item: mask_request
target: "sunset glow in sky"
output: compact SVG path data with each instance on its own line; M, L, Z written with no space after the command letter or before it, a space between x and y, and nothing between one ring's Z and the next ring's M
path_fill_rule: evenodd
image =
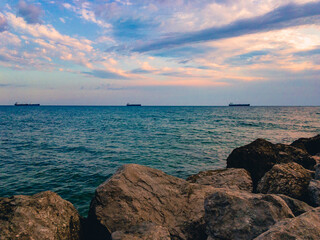
M5 0L0 2L0 105L11 104L15 102L29 102L56 105L123 105L128 102L146 105L226 105L230 102L249 103L253 105L320 105L320 1L304 0L178 0L96 0L92 1L70 0Z

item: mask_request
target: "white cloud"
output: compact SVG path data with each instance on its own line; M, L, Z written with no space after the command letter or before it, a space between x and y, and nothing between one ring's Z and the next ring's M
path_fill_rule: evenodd
M67 9L72 11L76 13L83 19L89 22L90 22L94 23L103 28L104 28L108 29L112 27L112 25L96 18L95 14L91 9L91 4L88 2L84 2L80 4L74 6L68 3L64 3L63 6Z
M36 38L41 38L56 42L57 43L81 50L82 51L91 52L93 49L91 41L86 39L78 39L59 33L52 25L28 24L24 21L24 19L20 17L16 17L13 13L7 13L8 22L15 30L20 32L24 34L29 34Z
M7 31L3 32L0 32L0 45L3 46L9 45L17 47L21 46L21 39L16 35Z

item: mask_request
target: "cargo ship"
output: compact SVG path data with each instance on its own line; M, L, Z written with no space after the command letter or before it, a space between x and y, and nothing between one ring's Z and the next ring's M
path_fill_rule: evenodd
M16 106L40 106L40 104L36 104L26 103L17 103L17 102L13 105Z
M143 106L140 104L133 104L127 103L126 107L127 106Z
M250 106L250 104L238 104L230 103L229 106Z

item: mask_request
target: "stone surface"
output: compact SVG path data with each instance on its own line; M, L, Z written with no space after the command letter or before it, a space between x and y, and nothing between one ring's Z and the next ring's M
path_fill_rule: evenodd
M319 135L309 138L301 138L295 141L291 144L292 146L300 148L306 151L310 154L312 155L316 155L316 154L320 153L320 133Z
M205 201L205 220L207 224L207 234L213 239L234 239L243 240L252 239L255 237L268 230L268 228L280 220L294 217L294 215L283 199L277 195L269 194L254 194L242 191L237 191L225 189L218 189L215 193L209 196Z
M129 230L125 231L118 231L113 233L112 236L112 240L170 240L170 234L167 228L161 227L163 226L158 226L154 224L146 222L145 222L138 225L131 227Z
M273 144L263 139L258 139L250 144L234 149L227 159L227 168L243 168L249 171L253 180L254 190L259 180L263 177L265 173L271 169L273 165L281 163L295 162L301 165L307 169L313 170L314 166L316 162L309 154L304 151L300 149L295 147L282 144Z
M80 223L80 217L77 211L71 203L62 199L62 198L55 193L47 191L30 196L19 195L8 198L0 198L0 240L11 239L16 239L25 240L29 239L38 240L54 240L58 239L63 240L73 240L80 239L81 230Z
M237 190L242 190L252 192L253 189L252 184L252 180L250 174L245 169L235 168L230 168L228 169L212 170L199 172L199 173L191 176L187 178L187 181L194 183L205 185L210 185L217 188L227 188Z
M320 206L320 180L311 180L309 185L308 188L308 192L310 204L317 207Z
M317 164L315 167L315 178L316 180L320 180L320 164Z
M210 194L216 190L211 186L190 183L185 180L168 175L159 170L135 164L123 165L109 180L99 186L96 190L95 196L91 203L89 214L89 218L97 220L111 232L120 231L128 231L130 228L143 222L151 222L157 225L168 228L172 239L206 239L204 216L204 199Z
M295 218L291 219L287 219L280 221L273 226L267 231L253 240L320 240L320 208L316 208L307 212Z
M258 183L257 188L257 192L263 193L267 193L282 194L298 199L303 200L307 200L307 190L309 183L311 179L311 174L307 170L297 163L291 162L292 163L281 164L277 164L272 167L272 169L265 174Z
M320 164L320 153L319 153L316 155L312 156L316 163L317 164L315 165Z
M304 202L290 197L282 194L277 194L277 196L281 197L286 203L287 205L291 210L295 216L298 216L314 208L308 205L308 204Z

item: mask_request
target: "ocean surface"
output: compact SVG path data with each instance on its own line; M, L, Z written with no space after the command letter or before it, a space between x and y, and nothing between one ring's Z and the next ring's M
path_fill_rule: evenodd
M249 143L257 138L264 138L274 143L290 143L297 138L313 136L320 133L320 107L81 107L51 106L29 107L0 106L0 196L5 197L18 194L33 194L41 191L50 190L56 192L65 199L71 201L83 216L87 215L90 201L97 186L110 177L121 165L129 163L138 163L162 170L169 174L183 178L203 170L222 168L226 166L226 159L233 149Z

